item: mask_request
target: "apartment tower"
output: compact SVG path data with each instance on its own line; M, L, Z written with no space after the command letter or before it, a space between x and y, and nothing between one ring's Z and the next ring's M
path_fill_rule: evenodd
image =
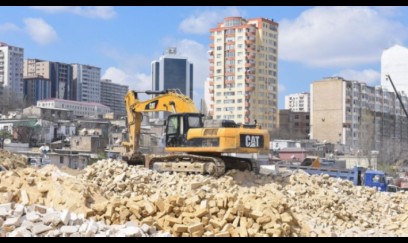
M11 46L5 43L0 42L0 103L1 109L6 108L18 108L16 107L10 107L10 104L14 104L17 102L22 101L23 93L23 68L24 50L23 48Z
M76 100L76 87L73 81L73 67L69 64L36 59L24 59L24 77L29 78L34 77L36 78L40 76L45 79L49 79L51 83L51 97L54 98L72 100Z
M80 64L72 64L73 70L73 83L76 88L76 101L93 102L100 103L101 85L101 68L92 66Z
M346 145L350 150L349 152L378 150L379 151L389 147L402 146L407 148L408 142L408 121L394 92L388 90L380 86L373 87L361 82L346 80L340 77L330 77L311 83L311 138L316 140ZM408 107L408 99L406 95L402 95L402 99L405 107Z
M124 98L127 93L129 89L129 86L115 83L111 82L113 81L108 79L105 79L101 80L101 104L110 107L111 111L112 112L117 116L126 116L126 110L125 105Z
M224 119L233 120L238 123L254 124L256 122L264 128L270 131L277 127L278 119L277 99L278 89L278 24L272 20L264 18L245 19L241 17L228 17L216 27L211 29L210 59L210 87L211 101L209 109L214 119Z

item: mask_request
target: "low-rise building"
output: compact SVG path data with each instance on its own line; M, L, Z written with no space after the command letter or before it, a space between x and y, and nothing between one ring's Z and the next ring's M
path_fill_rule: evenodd
M31 106L24 109L23 110L23 117L29 118L33 118L44 119L52 121L61 120L73 120L74 118L73 112L72 110L57 108L50 108L34 106Z
M99 103L87 102L74 101L70 100L56 99L50 99L46 100L37 101L37 107L54 108L60 108L74 111L73 112L73 115L80 118L102 118L104 114L105 114L110 112L110 108L106 106Z
M290 110L279 110L279 132L281 138L294 139L304 139L309 138L310 128L310 116L309 112L297 112Z
M73 151L85 153L91 153L96 154L102 152L104 152L105 149L107 144L104 141L100 136L74 136L71 138L70 145L71 145L70 149Z

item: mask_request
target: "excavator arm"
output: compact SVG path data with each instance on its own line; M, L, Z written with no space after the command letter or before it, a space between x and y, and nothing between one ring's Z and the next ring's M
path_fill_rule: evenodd
M127 123L129 138L129 142L123 142L122 145L126 151L121 157L130 164L144 164L144 156L139 152L142 117L144 112L155 112L166 111L174 113L182 113L186 112L193 113L198 113L198 111L194 104L193 100L176 90L156 91L137 92L130 90L125 97L125 103L127 114ZM140 101L138 97L138 93L144 93L148 95L159 95L151 99L144 101Z

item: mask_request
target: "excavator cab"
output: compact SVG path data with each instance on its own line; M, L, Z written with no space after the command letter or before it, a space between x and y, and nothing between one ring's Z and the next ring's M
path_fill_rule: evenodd
M183 147L187 146L187 133L190 128L202 128L204 123L203 121L204 115L197 113L181 113L169 115L168 119L167 119L165 131L166 135L166 147Z

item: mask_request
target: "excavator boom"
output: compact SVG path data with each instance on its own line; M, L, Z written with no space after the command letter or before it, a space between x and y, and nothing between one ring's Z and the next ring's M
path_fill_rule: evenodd
M122 156L124 160L128 161L129 164L144 164L144 156L139 152L141 127L142 120L144 112L153 112L166 111L174 113L182 112L199 113L193 102L189 97L183 95L175 90L137 92L138 91L129 90L125 97L125 101L127 114L127 123L129 138L129 142L123 142L122 145L126 151ZM146 101L140 101L138 97L138 93L144 93L150 95L156 94L157 96Z

